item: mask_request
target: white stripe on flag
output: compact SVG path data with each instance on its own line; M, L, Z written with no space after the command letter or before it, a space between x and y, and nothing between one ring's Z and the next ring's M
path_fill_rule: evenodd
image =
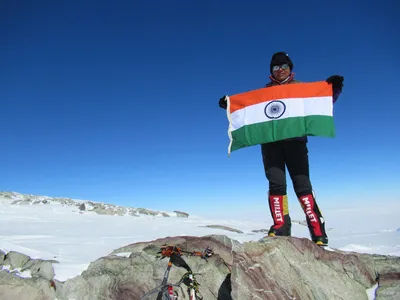
M265 109L266 107L271 101L255 104L236 111L231 114L231 131L236 130L243 126L248 125L293 117L302 117L314 115L318 115L333 116L333 107L332 96L327 96L325 97L292 98L276 100L283 102L285 106L285 110L282 116L276 119L271 119L266 116ZM277 104L280 108L284 107L280 104Z

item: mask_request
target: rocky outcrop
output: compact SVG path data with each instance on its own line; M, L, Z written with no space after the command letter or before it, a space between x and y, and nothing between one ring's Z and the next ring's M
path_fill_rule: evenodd
M147 209L142 208L139 208L135 209L136 212L140 214L142 214L154 216L158 215L160 213L157 211L155 211Z
M31 201L29 200L16 200L12 202L12 205L30 205L31 203Z
M14 251L7 252L7 254L0 250L0 299L9 300L17 299L48 300L52 300L56 299L55 283L54 280L55 275L53 265L58 261L50 260L32 259L27 255Z
M30 257L24 254L13 251L10 251L9 253L5 255L4 264L4 265L8 266L6 265L10 266L11 269L22 268L30 259Z
M39 277L37 278L22 278L14 274L3 271L0 271L0 299L5 300L15 300L19 299L24 300L53 300L57 299L56 291L53 284L46 280Z
M240 230L227 226L221 225L207 225L203 226L200 227L203 227L217 229L218 229L234 232L238 233L243 234L244 232Z
M100 215L119 215L121 216L125 214L126 213L126 209L124 212L124 210L107 207L101 206L100 205L95 207L91 210L88 210L94 212Z
M174 212L176 213L177 217L184 218L188 218L189 216L189 214L184 212L175 210Z
M16 193L10 192L0 192L0 197L2 197L8 199L13 199L13 197L14 197Z
M393 299L400 299L400 257L394 257L378 255L362 254L358 254L359 259L366 265L370 266L375 272L377 277L377 281L379 285L376 295L376 300Z
M255 229L257 230L253 230L250 232L259 233L268 233L269 229Z
M400 299L400 273L387 273L389 274L384 274L380 276L379 276L378 280L379 284L379 289L377 290L376 297L377 300L392 299Z
M291 220L291 222L295 224L296 223L303 226L307 226L307 222L304 220Z
M16 275L25 277L42 278L52 282L55 276L53 264L59 262L52 260L32 259L28 256L24 254L15 251L11 251L7 253L7 254L0 250L0 267L4 270ZM21 275L24 273L29 273L26 275Z
M4 252L0 249L0 265L1 267L4 263L6 253Z
M204 300L216 299L220 300L281 299L319 299L336 299L367 300L366 290L379 283L375 299L400 299L399 280L400 258L326 250L319 247L307 239L281 237L277 238L269 238L259 241L240 243L223 235L213 235L202 237L179 236L132 244L121 248L91 263L82 274L64 282L55 281L54 288L49 280L52 277L32 272L32 278L23 279L7 271L0 271L0 299L75 299L88 300L107 299L111 300L138 299L148 291L160 284L167 265L167 259L160 260L156 256L160 247L167 244L173 244L187 251L202 250L208 246L213 248L215 254L207 261L197 257L182 257L192 270L201 274L196 275ZM171 282L177 282L185 272L177 261L171 270L169 278ZM31 269L38 269L36 265L33 261Z

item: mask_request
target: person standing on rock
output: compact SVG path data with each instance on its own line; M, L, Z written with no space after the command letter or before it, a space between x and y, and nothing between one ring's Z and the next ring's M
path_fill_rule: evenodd
M317 203L310 179L309 170L309 164L307 142L307 137L298 137L269 143L262 144L261 147L262 158L266 176L269 182L268 200L271 215L273 220L273 224L268 232L268 236L291 236L291 220L288 207L286 178L285 167L286 165L290 175L296 195L305 214L312 241L321 246L328 246L328 238L325 229L325 222ZM300 81L294 79L293 66L293 62L287 53L283 52L278 52L272 55L270 63L270 82L265 85L266 88L273 86L280 85L300 83ZM344 78L338 75L332 75L325 81L332 85L333 93L333 102L334 104L342 91ZM226 96L219 99L219 106L224 109L227 109Z

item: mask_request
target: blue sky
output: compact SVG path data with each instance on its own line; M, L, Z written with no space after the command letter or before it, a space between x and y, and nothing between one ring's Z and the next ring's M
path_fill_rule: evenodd
M268 218L266 199L268 184L263 171L259 146L238 150L227 156L228 137L226 113L217 106L220 96L260 88L268 81L270 56L276 51L287 51L293 60L296 77L303 81L320 81L336 73L345 76L344 90L335 107L336 139L312 137L309 142L311 177L321 208L356 203L378 198L379 202L400 199L399 183L400 143L398 71L400 47L396 28L400 28L395 11L395 1L362 1L338 1L333 5L319 1L245 1L159 1L68 1L2 2L0 8L0 37L2 41L0 61L0 97L1 105L0 190L55 196L62 196L159 209L180 209L195 213L221 209L241 210L250 209L265 209ZM292 206L297 206L289 176L288 191Z

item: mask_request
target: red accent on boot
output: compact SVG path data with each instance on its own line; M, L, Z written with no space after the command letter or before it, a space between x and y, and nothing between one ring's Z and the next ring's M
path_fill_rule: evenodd
M283 196L281 195L270 195L269 198L269 203L271 211L272 216L274 221L274 228L278 228L284 224L283 200Z
M323 236L320 221L314 210L315 205L315 201L313 196L312 194L308 194L308 195L301 196L299 199L301 203L303 206L304 213L305 213L308 220L309 220L314 232L315 237L316 236Z

